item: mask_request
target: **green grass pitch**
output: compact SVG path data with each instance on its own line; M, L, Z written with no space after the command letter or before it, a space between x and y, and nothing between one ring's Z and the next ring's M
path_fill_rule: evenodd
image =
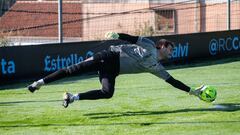
M49 134L56 135L70 135L74 134L99 135L124 135L122 134L131 135L145 134L153 135L157 134L166 135L180 134L187 135L216 135L220 134L225 135L240 135L240 61L232 61L230 62L225 62L212 65L213 64L197 67L191 67L169 70L172 76L191 86L195 87L202 84L213 85L218 91L218 97L214 103L206 103L201 101L197 98L174 88L160 79L148 73L127 75L120 75L116 81L116 89L113 98L109 99L90 101L81 101L75 102L65 109L61 106L62 102L62 95L64 91L76 93L92 89L96 89L101 87L97 77L86 79L76 77L64 79L43 87L40 90L33 94L27 91L25 87L26 83L13 84L11 89L0 91L0 134L3 135L27 134L32 135L38 134L43 135Z

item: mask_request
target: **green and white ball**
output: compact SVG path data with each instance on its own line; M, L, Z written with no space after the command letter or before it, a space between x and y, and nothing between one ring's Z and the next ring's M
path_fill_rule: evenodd
M203 100L207 102L212 102L216 99L217 95L217 91L214 87L210 86L205 86L200 90L202 91L200 95Z

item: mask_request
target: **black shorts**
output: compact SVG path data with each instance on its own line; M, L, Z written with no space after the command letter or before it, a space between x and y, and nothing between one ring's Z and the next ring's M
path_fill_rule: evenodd
M103 51L96 53L93 57L94 61L98 62L100 67L99 68L99 72L103 74L105 73L110 74L112 74L116 76L119 75L120 63L119 52L116 52L103 50Z

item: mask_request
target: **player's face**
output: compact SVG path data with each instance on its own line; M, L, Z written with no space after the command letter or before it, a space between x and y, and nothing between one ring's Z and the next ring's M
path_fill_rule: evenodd
M171 58L173 50L173 48L170 44L168 47L162 46L160 50L159 49L160 53L160 57L163 59L167 59Z

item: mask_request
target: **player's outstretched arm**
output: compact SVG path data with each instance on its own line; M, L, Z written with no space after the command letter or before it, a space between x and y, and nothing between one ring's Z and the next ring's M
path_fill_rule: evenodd
M147 38L139 36L135 36L123 33L109 32L105 34L105 38L110 39L119 39L125 41L127 41L132 44L136 44L143 47L143 48L151 50L151 49L155 48L155 43L151 40Z
M198 97L199 99L204 101L207 102L213 102L216 98L217 93L215 89L215 88L203 85L199 87L195 88L191 88L186 85L180 81L175 79L172 77L171 77L166 80L166 82L167 82L176 88L180 89L181 90L185 91L189 93L189 95L193 95Z
M133 44L136 44L139 38L139 36L133 36L128 34L120 33L119 34L119 39L122 40L127 41Z
M130 43L135 44L137 43L139 36L133 36L128 34L122 33L111 32L107 32L105 35L105 38L110 39L118 39L130 42Z
M170 84L174 87L186 92L190 92L191 88L180 81L175 79L171 76L165 81Z

